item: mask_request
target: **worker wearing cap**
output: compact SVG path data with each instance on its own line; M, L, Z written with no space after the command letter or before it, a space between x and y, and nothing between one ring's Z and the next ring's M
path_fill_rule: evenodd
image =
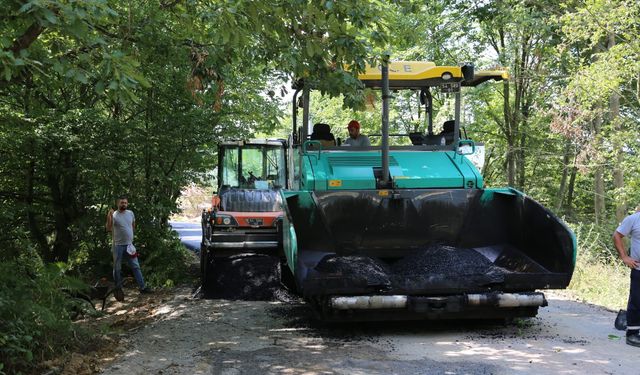
M354 147L367 147L371 146L370 142L367 136L360 134L360 126L359 121L353 120L349 122L347 129L349 133L349 137L344 141L343 145L348 145Z
M626 343L633 346L640 347L640 246L640 205L634 213L626 217L615 231L613 236L614 244L621 258L625 265L631 268L630 283L630 289L627 310L627 322ZM623 237L629 237L631 244L630 254L628 254L623 241Z

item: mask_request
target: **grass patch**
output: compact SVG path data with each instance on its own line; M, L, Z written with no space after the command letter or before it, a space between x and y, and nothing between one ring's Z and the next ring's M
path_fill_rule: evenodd
M598 229L594 224L588 225L578 225L573 228L578 240L578 251L575 269L572 280L568 288L571 293L580 300L606 307L613 310L626 309L630 281L629 276L630 271L616 255L611 238L611 233Z
M621 261L617 259L606 262L592 258L589 254L579 254L575 270L569 288L573 295L582 300L595 304L604 306L613 310L626 309L629 287L629 269L623 265Z

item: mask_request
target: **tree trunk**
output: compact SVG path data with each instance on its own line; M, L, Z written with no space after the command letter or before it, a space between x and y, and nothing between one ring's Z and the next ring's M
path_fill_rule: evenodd
M617 222L621 222L626 215L627 208L622 191L624 185L623 164L624 158L623 145L619 136L622 130L622 125L619 117L620 105L620 93L614 90L610 98L610 111L611 121L614 131L614 149L616 153L616 161L613 168L613 177L616 194L616 218ZM608 46L609 50L615 46L615 34L610 32Z
M37 210L33 207L34 191L35 161L31 160L28 165L26 176L26 188L25 197L27 221L29 232L31 236L39 248L41 256L46 259L51 257L49 245L45 235L41 231L37 218L36 213Z
M71 154L64 152L60 157L60 161L62 172L50 169L47 173L47 184L50 190L52 201L52 205L55 233L55 238L51 255L49 261L68 261L69 255L73 247L73 236L70 228L74 217L74 211L76 195L77 175L77 171L74 167L73 162L73 158Z
M604 222L605 209L604 168L601 160L599 148L596 148L596 154L594 158L596 164L594 174L594 213L596 226ZM596 144L600 145L602 118L599 113L593 121Z
M520 189L525 190L526 176L525 170L526 158L526 151L527 131L526 126L527 122L527 118L523 116L523 119L520 130L520 134L518 154L517 177L517 187Z
M521 37L520 43L515 54L514 69L514 93L513 118L512 129L513 143L517 145L515 149L516 171L515 169L516 188L524 191L525 177L525 156L526 134L526 128L528 113L525 94L528 82L527 73L528 75L528 59L529 37L528 33L524 33Z
M594 175L594 209L595 221L596 225L601 225L604 221L605 204L604 197L604 190L603 167L599 165L596 168Z
M509 82L505 81L503 85L504 89L503 110L504 121L506 133L507 146L506 165L507 182L508 186L515 186L516 164L516 152L514 139L515 135L513 131L513 119L510 113Z
M570 139L566 139L565 144L565 149L563 154L562 169L562 175L558 192L556 198L555 207L555 211L558 212L562 209L562 205L564 198L567 182L569 166L571 143Z
M566 211L568 216L571 217L573 216L573 200L575 184L575 181L577 173L577 168L575 165L575 158L574 161L572 168L571 166L571 173L568 190L567 194Z

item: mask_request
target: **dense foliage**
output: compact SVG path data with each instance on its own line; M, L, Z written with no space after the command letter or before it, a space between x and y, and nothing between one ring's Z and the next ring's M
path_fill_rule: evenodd
M18 259L0 263L0 282L3 287L0 290L0 365L0 373L7 369L10 374L17 369L28 369L36 362L41 361L57 353L82 345L82 341L87 338L87 333L72 325L70 320L85 309L82 300L71 298L69 293L82 292L85 286L80 280L66 276L63 265L56 263L45 265L37 261L37 257L32 257L26 253Z
M0 214L0 260L5 271L27 255L46 264L64 261L66 274L77 275L89 282L110 274L111 262L109 239L104 230L105 214L119 194L127 193L137 220L136 238L146 279L158 287L178 282L185 270L186 254L167 227L168 216L177 211L176 202L182 187L212 171L215 142L222 138L235 138L274 128L280 114L279 102L287 89L281 84L295 77L317 76L327 83L324 90L337 92L355 84L352 74L336 66L361 67L385 39L381 15L387 2L329 1L320 3L303 1L263 2L227 1L223 2L137 1L127 3L99 0L78 2L58 1L5 1L0 3L6 15L0 22L0 97L0 151L3 162L0 166L0 198L3 204ZM32 294L3 294L1 310L3 340L1 362L7 371L27 368L65 345L53 346L46 340L40 340L34 332L57 329L64 338L73 331L60 298L45 299L31 298ZM24 273L3 272L3 287L16 284L19 291L31 288L57 295L58 284L43 280L43 274L27 267L28 278ZM14 309L17 302L21 309L49 311L45 320L34 320Z
M637 147L639 135L640 7L637 1L595 0L562 2L513 0L470 2L453 0L337 1L136 1L0 0L5 15L0 22L0 258L2 289L0 296L0 372L31 368L35 359L53 355L54 347L37 334L56 330L62 338L73 336L66 304L58 293L69 274L88 282L110 274L109 238L104 230L104 216L118 194L127 193L139 225L136 236L146 277L156 286L170 285L181 280L186 255L166 225L184 185L208 178L214 165L215 144L219 139L288 132L290 107L284 105L294 78L314 80L328 99L316 109L317 119L343 127L368 100L352 74L387 52L394 59L432 60L439 64L474 63L477 68L507 67L512 78L508 83L490 85L464 93L464 121L471 138L485 142L488 151L484 174L489 185L511 185L531 195L579 227L595 222L601 238L608 238L616 223L639 202ZM404 132L422 127L421 118L400 116L404 108L392 109L394 132ZM359 115L365 132L379 132L378 108ZM612 248L606 242L588 251L610 254ZM39 310L46 319L30 319L30 310ZM437 121L445 119L446 104ZM50 264L63 264L53 273ZM396 104L409 100L398 96ZM335 131L344 138L346 129Z

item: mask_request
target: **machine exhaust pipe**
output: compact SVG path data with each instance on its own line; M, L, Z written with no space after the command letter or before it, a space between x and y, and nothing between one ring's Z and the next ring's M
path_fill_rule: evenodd
M335 309L341 310L362 309L389 309L393 308L400 309L406 307L408 297L405 295L380 295L376 296L362 296L340 297L331 297L331 306Z
M489 305L506 308L519 307L534 307L547 306L547 302L543 293L499 293L477 294L467 294L468 304L472 306Z
M500 308L535 307L547 306L547 302L543 293L537 292L533 293L493 293L471 294L466 295L466 301L468 306L492 306ZM331 297L330 302L330 306L337 310L365 310L388 309L404 309L408 307L409 296L405 295L375 295L371 296L341 296ZM439 306L443 303L443 297L417 297L426 302L432 301ZM459 298L463 298L462 294Z

